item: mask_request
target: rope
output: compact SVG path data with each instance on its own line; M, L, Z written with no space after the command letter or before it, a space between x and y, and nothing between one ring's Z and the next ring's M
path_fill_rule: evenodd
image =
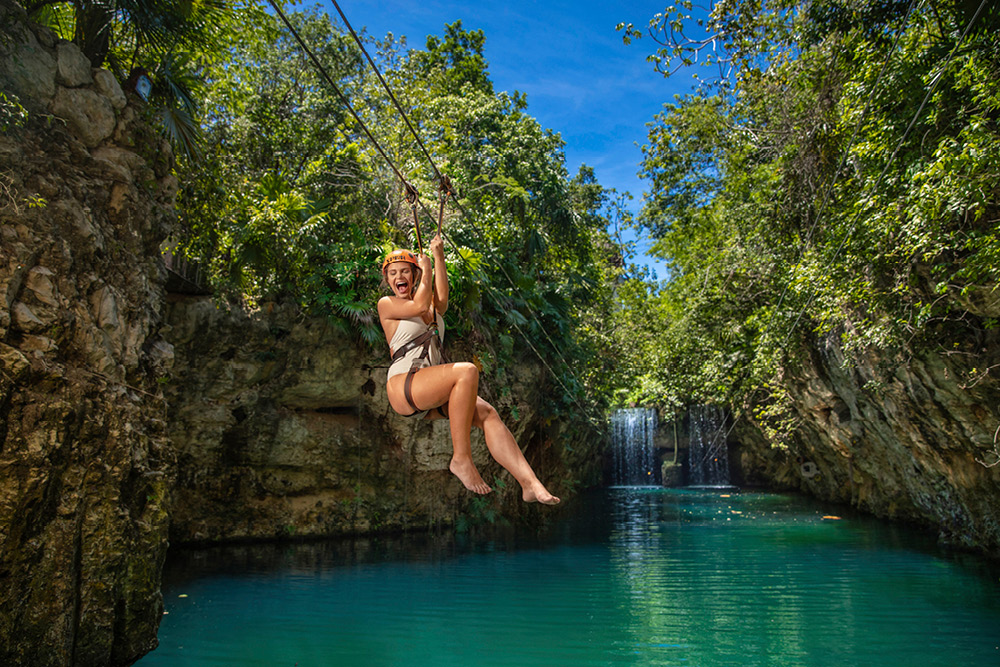
M324 79L337 95L377 151L390 167L403 186L404 194L413 212L415 232L419 249L422 255L422 242L416 208L419 204L424 210L425 214L430 215L425 206L420 202L416 188L410 183L406 179L353 107L348 99L336 84L325 68L305 42L278 5L275 0L267 0L270 4ZM403 112L398 102L386 86L398 109ZM413 129L404 113L404 119L412 133ZM356 34L348 24L354 38L360 43ZM386 85L380 74L376 68L376 73L382 83ZM338 6L337 8L346 23L346 19ZM366 57L372 62L370 57L365 50ZM440 174L432 162L435 172ZM418 137L418 142L423 146Z
M410 205L413 216L415 230L419 253L423 255L423 246L420 231L419 221L417 211L417 204L419 200L418 192L414 186L408 182L404 182L405 198Z
M442 233L445 204L449 195L453 196L457 196L449 177L441 175L439 182L440 199L439 200L439 212L437 232L440 236Z
M277 13L327 82L334 90L382 157L387 162L401 182L413 212L418 247L422 253L422 242L416 208L418 204L430 215L419 199L415 187L406 180L335 83L277 5L275 0L267 0ZM352 36L360 48L429 162L439 181L442 194L440 202L438 230L458 250L457 244L442 233L445 192L452 195L456 206L480 237L485 241L485 235L470 218L467 212L457 199L449 179L441 173L409 119L406 113L391 90L359 37L352 27L338 4L333 3ZM589 412L576 398L573 392L566 386L516 322L511 322L532 350L583 413ZM545 329L541 327L541 331L567 369L571 368ZM496 264L511 285L515 284L502 265ZM459 259L469 268L466 261L459 251ZM495 288L487 283L486 288L497 293ZM535 320L539 319L528 304Z
M341 18L370 65L412 134L432 167L438 180L445 178L438 169L426 147L411 123L402 107L383 77L379 69L369 54L362 41L353 28L336 0L331 0Z
M372 144L397 176L405 188L411 187L401 172L390 158L351 104L348 99L336 84L322 64L306 44L279 6L275 0L267 0L304 51L308 56L323 78L334 91Z

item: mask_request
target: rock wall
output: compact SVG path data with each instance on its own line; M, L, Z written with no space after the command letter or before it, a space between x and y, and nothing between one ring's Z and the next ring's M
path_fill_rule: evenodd
M177 189L169 148L144 120L143 103L123 90L110 72L92 68L76 47L26 23L17 5L0 4L0 89L27 108L27 122L17 121L8 100L0 112L0 665L125 665L154 647L161 613L160 574L170 535L178 542L209 542L339 535L514 520L542 520L556 511L522 503L515 481L488 459L482 439L476 440L476 460L497 491L485 499L471 495L447 470L451 450L447 424L409 421L392 414L384 393L384 357L367 357L343 332L279 306L254 313L220 309L208 298L174 295L167 305L160 247L174 221L173 204ZM568 497L577 487L598 484L600 434L588 425L586 416L559 422L537 412L552 381L541 367L526 363L519 367L511 399L492 396L535 468L553 491Z
M790 437L779 446L769 441L759 423L741 418L736 431L741 444L729 458L739 481L801 491L835 502L849 504L875 515L917 523L939 531L942 542L1000 557L1000 469L996 435L1000 424L1000 386L990 373L1000 362L1000 341L994 328L942 327L933 333L938 344L934 350L912 351L888 363L870 355L848 366L837 336L820 340L801 366L787 373L784 381L792 402L785 416L795 424ZM984 299L978 308L965 303L964 320L1000 316L996 300Z
M153 646L162 608L159 587L160 568L166 551L168 470L163 401L155 378L165 373L173 353L158 335L162 275L157 249L167 230L176 183L169 170L170 157L109 72L94 69L73 44L56 41L46 29L25 29L14 8L0 5L0 90L16 95L28 112L27 124L0 127L0 665L126 665Z
M177 456L177 481L170 510L172 543L294 538L424 529L461 523L540 519L553 511L521 502L517 483L489 458L481 433L474 430L474 456L481 472L497 491L482 499L470 494L448 470L452 446L447 421L414 421L394 415L384 394L386 355L369 353L353 344L350 334L321 320L303 318L296 309L270 305L255 313L219 308L209 298L173 295L166 315L176 359L169 387L171 436ZM480 391L501 411L529 461L554 493L568 495L578 486L599 484L599 439L582 418L571 422L552 422L536 412L550 381L540 365L523 364L510 397L504 401L490 395L489 380L483 377ZM469 357L451 347L452 359Z

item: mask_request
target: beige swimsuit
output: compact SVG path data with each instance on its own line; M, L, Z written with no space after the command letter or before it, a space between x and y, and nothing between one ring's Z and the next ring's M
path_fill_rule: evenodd
M387 379L397 375L408 374L404 387L404 395L414 412L405 416L424 417L429 410L421 410L414 404L410 390L413 374L420 369L434 365L439 365L442 361L440 346L444 335L444 321L440 314L436 314L437 326L437 335L428 336L423 343L418 344L400 354L407 344L418 339L426 333L433 331L433 326L424 322L420 316L400 320L390 342L390 349L394 355L387 373Z

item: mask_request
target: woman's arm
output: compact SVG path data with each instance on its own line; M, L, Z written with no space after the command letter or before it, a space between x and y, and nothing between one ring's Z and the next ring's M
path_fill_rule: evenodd
M435 308L438 313L443 315L448 309L449 289L447 272L442 239L437 233L430 243L430 249L434 259L434 298Z

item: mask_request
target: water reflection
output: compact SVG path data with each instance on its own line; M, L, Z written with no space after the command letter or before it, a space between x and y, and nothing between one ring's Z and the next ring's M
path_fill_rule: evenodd
M996 576L988 577L985 565L973 573L949 561L925 537L872 520L835 518L806 503L775 495L681 491L650 496L650 492L621 489L613 499L615 528L609 540L611 570L621 594L621 609L638 650L657 664L670 664L696 654L700 664L858 664L882 659L891 664L1000 664L1000 652L996 648L999 625L992 629L978 613L983 609L994 623L1000 611Z
M1000 663L1000 588L995 569L977 558L957 558L938 550L926 536L860 517L828 518L830 510L800 499L771 494L628 488L578 498L545 533L466 537L425 535L280 546L244 547L171 553L165 589L168 612L161 629L161 646L140 665L466 665L799 665L889 664L994 665Z

